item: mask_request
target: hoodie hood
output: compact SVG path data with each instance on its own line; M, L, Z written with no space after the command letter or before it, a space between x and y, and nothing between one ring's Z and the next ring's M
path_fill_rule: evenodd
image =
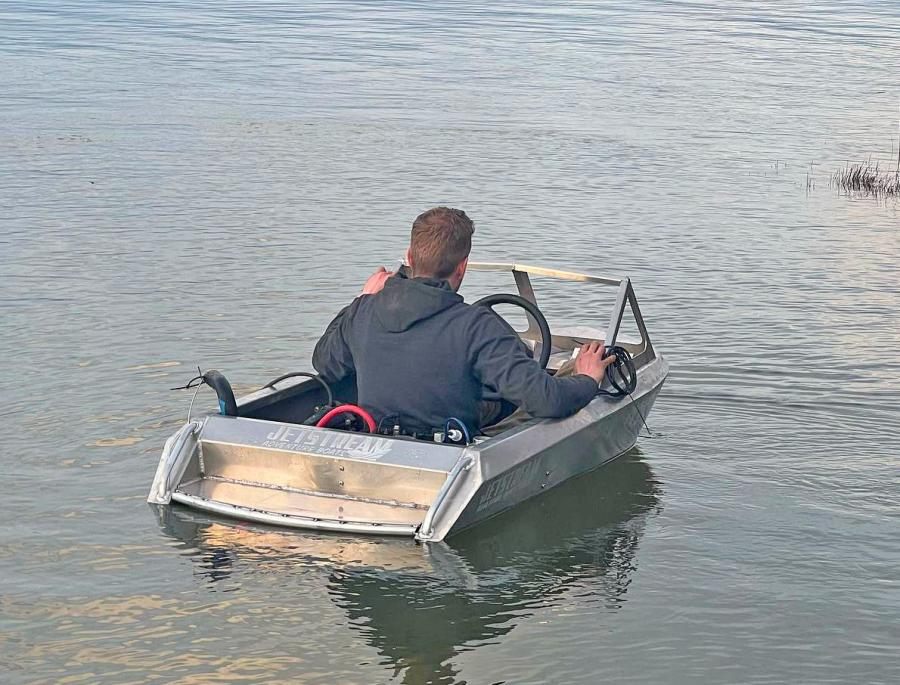
M440 281L428 278L408 278L399 273L386 281L382 290L373 296L374 316L388 332L404 332L418 322L429 318L463 301L463 297L454 292L447 281Z

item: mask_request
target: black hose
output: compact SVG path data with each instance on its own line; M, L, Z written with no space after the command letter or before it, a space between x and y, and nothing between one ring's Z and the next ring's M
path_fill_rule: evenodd
M281 381L293 377L306 377L318 381L326 391L329 406L334 405L334 399L332 390L328 384L318 375L310 372L289 372L274 379L263 386L263 389L268 388L274 388L275 385Z
M611 355L615 356L615 361L606 368L605 376L614 390L599 390L600 393L613 397L623 397L632 393L637 387L637 372L631 355L625 348L618 346L613 346L606 349L607 356Z
M229 382L223 374L216 370L209 370L203 374L203 381L215 390L217 394L219 402L220 413L227 416L238 416L238 410L233 390Z
M597 393L617 398L628 396L631 401L650 437L654 437L646 420L637 403L631 394L637 387L637 372L631 354L625 349L619 346L613 346L606 349L607 355L615 355L615 361L607 367L605 374L614 390L610 391L600 389Z

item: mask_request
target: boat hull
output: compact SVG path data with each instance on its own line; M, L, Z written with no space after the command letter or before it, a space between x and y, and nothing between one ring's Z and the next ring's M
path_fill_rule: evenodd
M534 421L483 443L465 475L443 502L435 503L416 535L419 540L439 540L468 528L545 492L575 476L595 469L625 453L634 445L667 375L668 366L664 359L660 358L640 370L638 387L630 397L620 398L598 397L577 414L566 419Z
M148 501L162 505L174 502L217 515L291 528L416 537L420 541L439 541L543 493L577 475L607 464L633 446L667 375L668 366L662 357L640 368L637 387L629 398L598 397L574 416L556 420L535 420L464 448L396 438L352 434L273 421L213 415L186 425L168 441Z

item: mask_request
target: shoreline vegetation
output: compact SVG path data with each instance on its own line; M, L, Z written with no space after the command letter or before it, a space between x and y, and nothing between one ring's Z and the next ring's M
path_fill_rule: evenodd
M882 198L891 197L900 197L900 154L898 154L898 164L896 169L885 170L880 167L878 162L874 162L870 159L862 163L848 164L832 174L831 179L832 186L849 194L859 194Z

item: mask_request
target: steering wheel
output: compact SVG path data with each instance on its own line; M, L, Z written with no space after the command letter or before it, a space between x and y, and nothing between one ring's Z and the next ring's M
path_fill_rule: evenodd
M541 353L538 361L541 367L545 370L551 353L551 345L552 341L551 334L546 318L534 303L518 295L501 293L487 296L473 303L473 306L485 306L492 309L497 304L509 304L518 306L528 312L537 324L541 335Z

